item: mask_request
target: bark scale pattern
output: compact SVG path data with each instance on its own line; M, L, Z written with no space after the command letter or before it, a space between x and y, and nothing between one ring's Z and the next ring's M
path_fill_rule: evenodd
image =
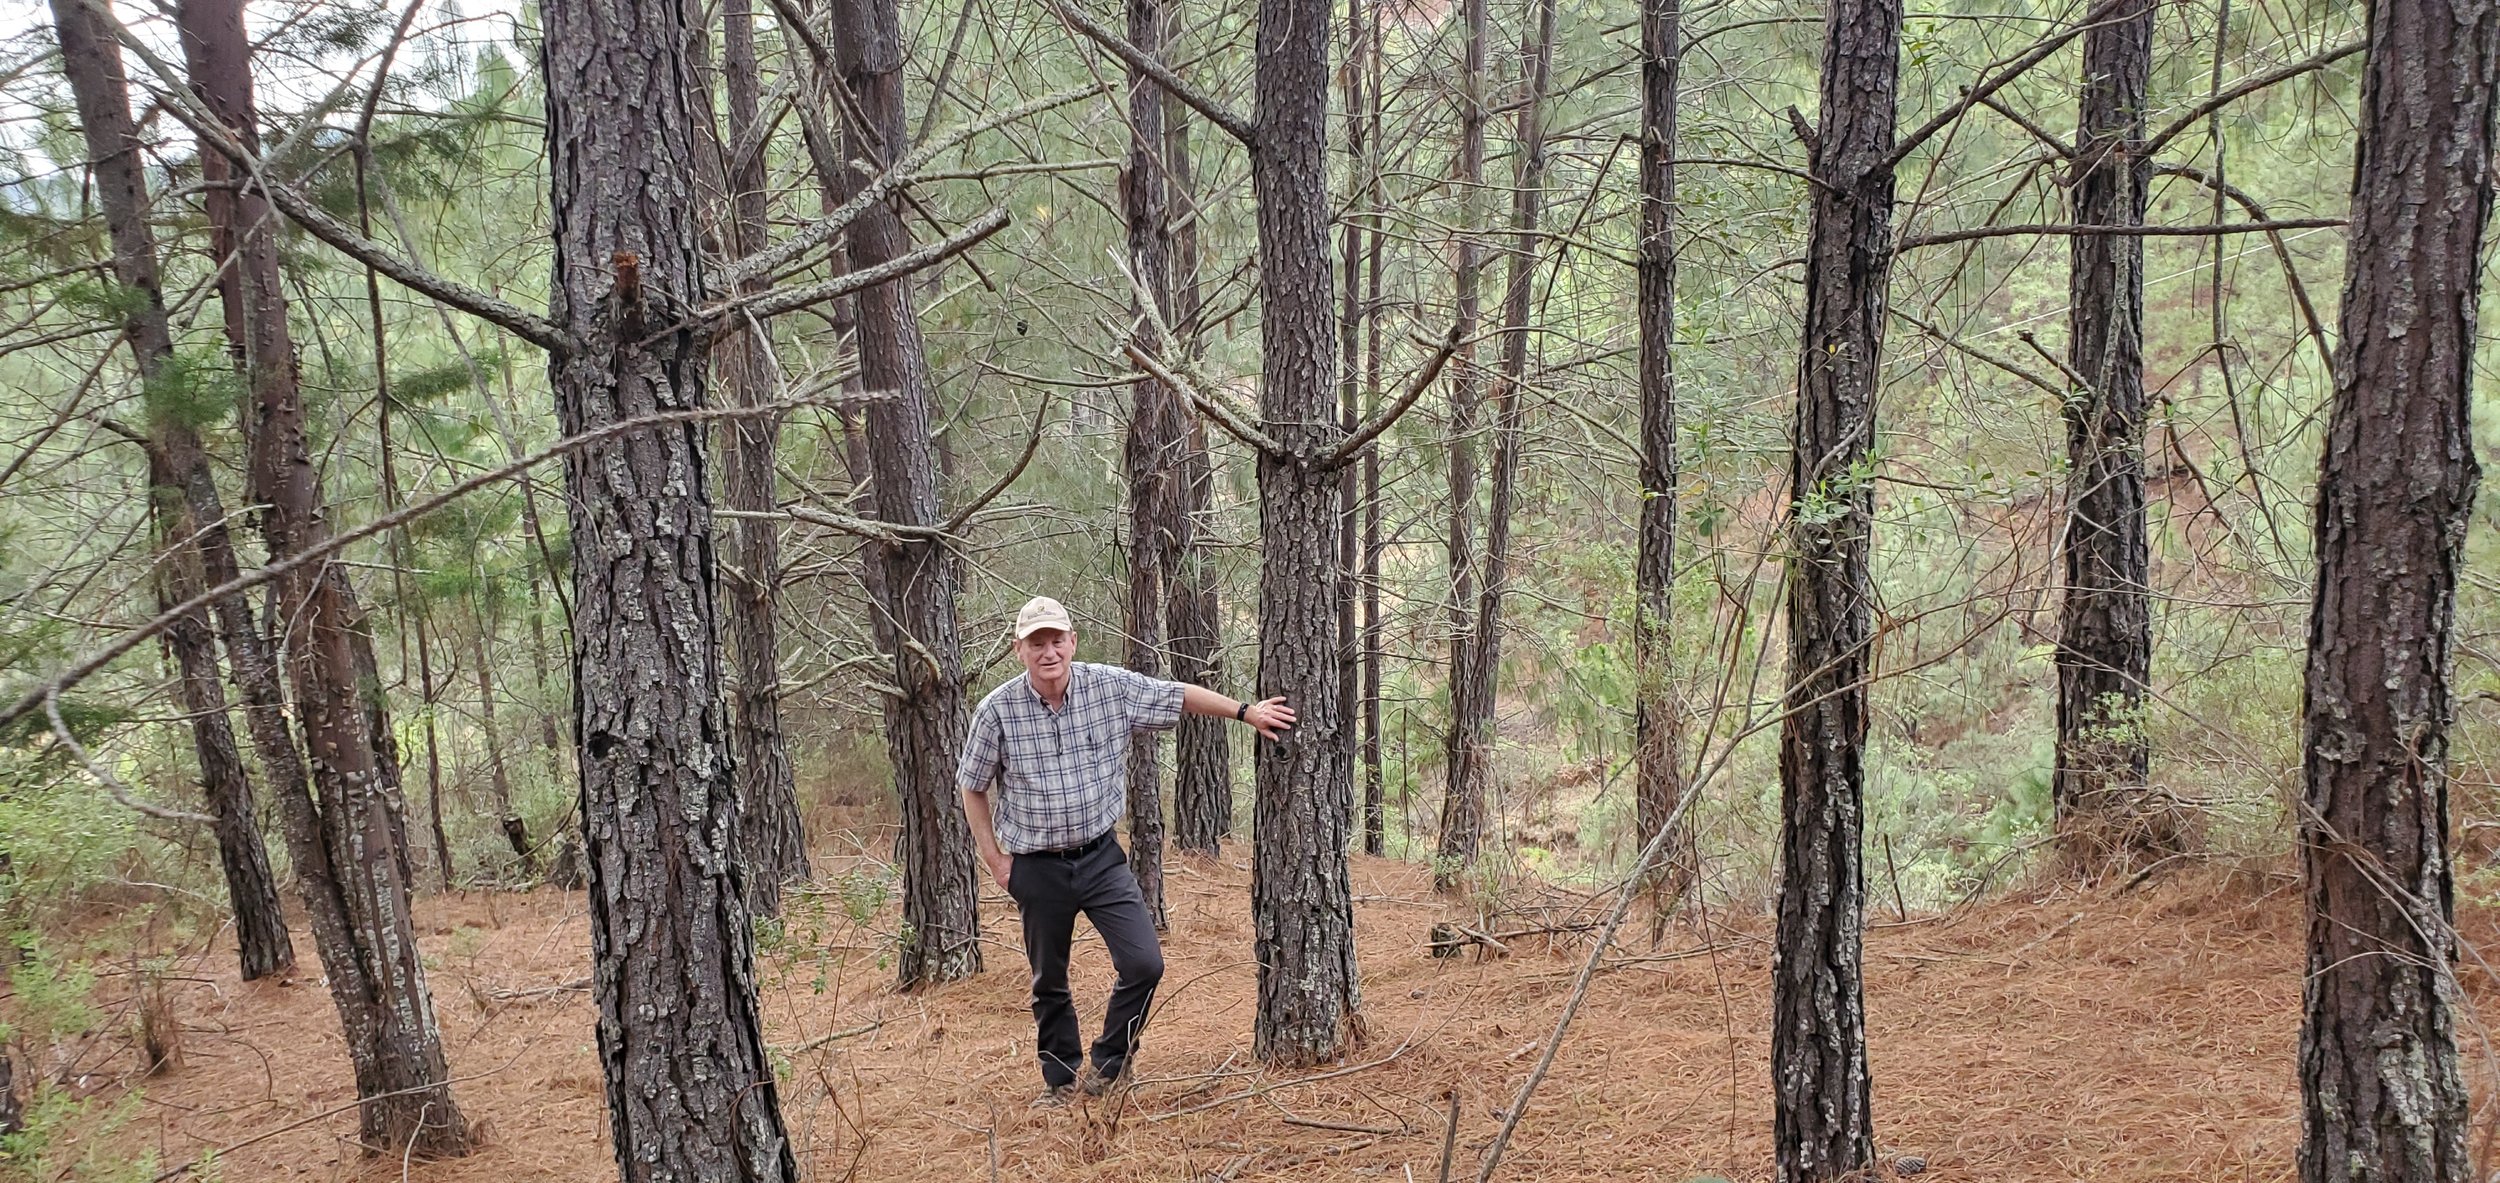
M1450 890L1476 858L1482 829L1484 779L1466 767L1472 751L1458 721L1473 716L1464 699L1471 689L1465 672L1472 669L1478 560L1475 528L1478 476L1477 423L1482 410L1484 382L1473 345L1480 325L1483 249L1475 237L1485 223L1481 210L1489 107L1486 55L1489 20L1487 0L1462 0L1460 137L1455 180L1462 201L1453 284L1459 350L1451 360L1452 380L1447 463L1450 509L1447 561L1451 590L1450 691L1452 726L1445 739L1445 790L1436 849L1436 888Z
M1873 1155L1862 977L1864 870L1861 856L1863 767L1873 596L1869 559L1874 486L1870 469L1892 237L1894 119L1901 10L1898 0L1837 0L1827 14L1807 256L1806 302L1791 474L1787 690L1781 739L1782 871L1778 900L1772 1024L1776 1177L1782 1183L1834 1180L1871 1166Z
M2341 322L2314 530L2318 566L2303 703L2305 795L2299 830L2310 922L2299 1067L2304 1109L2299 1164L2304 1183L2460 1183L2475 1176L2466 1148L2469 1100L2457 1063L2453 865L2448 848L2450 684L2456 587L2479 474L2469 421L2482 244L2493 204L2494 96L2500 89L2500 5L2488 0L2425 0L2371 5Z
M1178 455L1183 431L1179 396L1158 379L1143 375L1132 387L1132 408L1123 447L1129 499L1127 638L1124 659L1129 668L1156 678L1164 676L1165 612L1179 563L1174 544L1182 511ZM1153 326L1171 323L1169 213L1164 159L1166 94L1133 68L1129 77L1130 151L1121 184L1130 268L1137 287L1156 304L1152 318L1139 311L1136 330L1139 349L1159 355L1170 346ZM1169 928L1163 893L1164 820L1159 733L1145 732L1133 736L1128 760L1129 864L1156 930ZM1145 53L1161 58L1166 16L1159 0L1128 0L1127 37Z
M2150 753L2141 717L2150 678L2151 628L2143 456L2143 238L2134 236L2081 235L2071 238L2069 371L2076 381L2063 403L2069 464L2063 554L2064 588L2058 649L2057 748L2052 794L2063 858L2083 871L2160 856L2179 848L2174 824L2145 794ZM2152 162L2143 152L2156 5L2142 0L2085 30L2079 146L2072 197L2077 225L2142 225L2145 217Z
M784 1183L797 1175L761 1030L738 836L739 808L718 644L713 527L702 425L653 427L567 455L564 468L575 563L575 689L599 1047L617 1162L627 1183ZM635 417L705 405L708 343L680 321L704 295L703 263L697 248L697 134L686 51L693 9L679 5L616 5L597 0L547 2L543 54L556 254L550 317L580 344L550 362L560 428L569 435Z
M1357 1037L1359 1001L1348 857L1353 791L1338 749L1353 738L1341 708L1336 638L1341 572L1336 551L1338 472L1324 461L1343 438L1335 404L1326 157L1331 10L1327 0L1261 0L1255 41L1258 144L1252 155L1262 316L1261 427L1282 449L1261 452L1258 468L1263 546L1258 697L1285 695L1299 714L1288 741L1257 744L1253 890L1259 994L1253 1051L1272 1065L1312 1064L1335 1058Z

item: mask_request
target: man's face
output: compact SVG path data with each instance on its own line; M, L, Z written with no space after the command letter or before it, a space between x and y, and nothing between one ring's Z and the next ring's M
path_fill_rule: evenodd
M1036 631L1016 641L1016 652L1032 680L1038 683L1055 684L1066 678L1075 653L1075 637L1071 631L1045 628Z

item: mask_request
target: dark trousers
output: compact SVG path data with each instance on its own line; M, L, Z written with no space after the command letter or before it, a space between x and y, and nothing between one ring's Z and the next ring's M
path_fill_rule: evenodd
M1040 1065L1046 1085L1072 1084L1083 1061L1078 1016L1067 984L1075 917L1082 911L1103 939L1118 977L1109 999L1103 1031L1091 1048L1096 1071L1106 1079L1118 1079L1136 1048L1165 965L1159 943L1120 845L1107 837L1094 849L1074 858L1041 853L1014 855L1008 890L1020 907L1024 941L1032 974L1032 1001Z

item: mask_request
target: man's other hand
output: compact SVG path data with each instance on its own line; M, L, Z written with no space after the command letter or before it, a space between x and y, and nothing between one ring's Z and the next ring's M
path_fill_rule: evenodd
M1003 889L1009 889L1009 880L1013 865L1013 856L1002 849L994 849L982 854L982 858L997 884Z
M1252 704L1243 720L1263 737L1272 741L1280 739L1296 722L1296 712L1286 704L1286 698L1279 696Z

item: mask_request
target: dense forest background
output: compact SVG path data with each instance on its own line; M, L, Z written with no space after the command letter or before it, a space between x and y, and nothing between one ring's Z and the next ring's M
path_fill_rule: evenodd
M1641 417L1635 306L1641 94L1639 6L1615 0L1492 1L1481 78L1463 68L1461 10L1440 0L1355 0L1335 30L1328 174L1332 240L1363 243L1365 290L1342 292L1349 423L1395 402L1451 329L1462 243L1489 252L1482 303L1492 323L1383 436L1357 505L1377 526L1377 767L1385 857L1431 867L1488 915L1548 889L1609 884L1635 857L1633 624ZM2310 549L2358 122L2360 10L2314 0L2177 0L2156 5L2149 108L2153 175L2142 271L2152 681L2132 728L2150 749L2149 786L2186 828L2182 852L2127 868L2147 876L2199 862L2288 870L2301 791L2302 674L2316 566ZM2060 534L2067 519L2068 238L2076 113L2077 42L1968 108L1901 164L1876 440L1853 480L1873 489L1874 626L1863 827L1873 906L1907 920L2019 884L2053 857ZM905 216L930 241L1002 209L1008 225L911 279L933 384L940 501L957 522L963 667L974 695L1016 672L1003 635L1028 595L1058 595L1078 614L1083 658L1126 659L1132 527L1126 466L1136 295L1122 205L1132 126L1121 66L1051 5L929 0L899 13L911 140L930 145ZM1669 629L1697 899L1739 917L1769 910L1779 891L1783 559L1809 197L1801 132L1815 120L1824 16L1807 4L1729 0L1684 7L1676 139L1675 556ZM177 420L197 432L239 523L247 518L237 376L220 325L199 144L159 97L173 81L129 58L174 353L144 382L119 342L132 293L114 280L87 148L46 14L12 2L0 41L0 689L11 699L161 607L149 460L127 425ZM520 888L581 875L572 674L573 562L560 464L479 488L345 548L341 563L363 603L404 787L413 881L426 891ZM528 311L548 307L554 237L537 9L270 2L249 9L264 158L325 212L427 268ZM195 820L201 775L168 650L136 647L59 697L75 756L38 711L0 738L0 927L57 985L111 961L209 943L229 921L214 836ZM889 664L862 576L863 541L847 520L869 480L845 390L858 365L846 311L827 305L770 321L777 399L779 704L804 833L829 870L807 896L871 914L899 894L898 809L882 714ZM309 440L334 530L353 531L547 447L561 436L544 354L507 328L408 290L282 219L276 224ZM1534 185L1515 510L1483 858L1461 869L1439 853L1452 714L1451 449L1490 450L1500 425L1443 394L1466 364L1492 373L1521 186ZM2486 487L2473 515L2456 604L2452 803L2461 898L2500 894L2500 505ZM1216 401L1259 402L1260 304L1249 154L1192 114L1184 119L1199 293L1191 376ZM2076 3L1951 3L1906 14L1898 124L1915 128L2082 12ZM1259 655L1259 460L1228 432L1201 425L1213 482L1198 541L1218 607L1218 686L1246 697ZM780 4L755 18L764 211L777 239L836 206L803 126L831 107ZM1250 112L1253 6L1242 0L1182 4L1162 56L1214 101ZM2478 450L2500 450L2500 298L2486 282L2473 399ZM1457 177L1470 88L1488 96L1482 186ZM1543 18L1552 23L1538 148L1521 144ZM130 36L180 60L168 15L125 3ZM1233 744L1234 842L1249 835L1252 747Z

